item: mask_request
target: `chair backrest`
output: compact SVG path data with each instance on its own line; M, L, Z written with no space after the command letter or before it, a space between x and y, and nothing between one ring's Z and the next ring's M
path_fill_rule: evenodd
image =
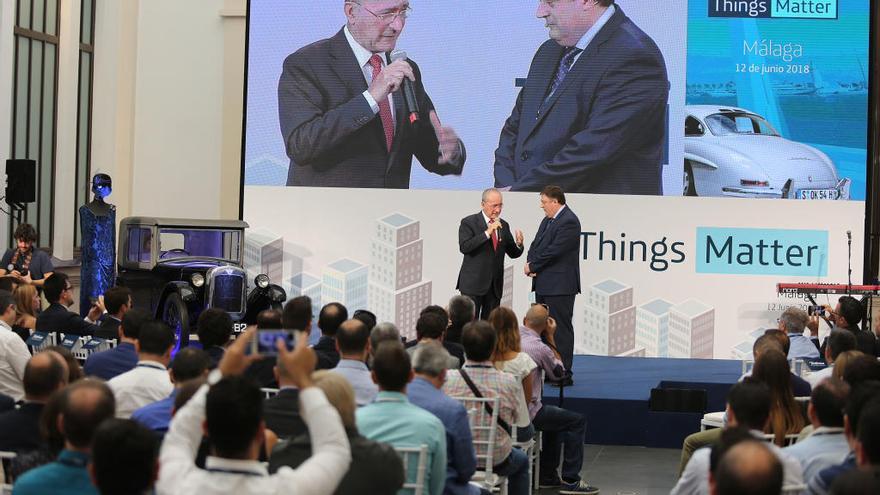
M404 471L406 478L402 490L412 490L413 495L423 495L426 491L426 478L428 455L428 446L424 444L419 447L405 447L395 446L394 449L402 458ZM411 471L410 467L414 461L416 464L415 479L411 479Z
M278 394L279 389L275 388L261 388L262 393L264 394L264 398L271 398Z
M802 484L800 485L789 485L783 486L781 491L781 495L799 495L807 491L807 485Z
M468 413L478 467L486 471L486 476L490 475L495 464L494 451L497 436L499 401L498 397L484 398L461 396L453 398L463 404ZM493 409L491 413L487 412L486 403Z
M748 371L749 373L754 366L754 360L752 359L743 359L742 362L742 374L745 375Z
M783 442L783 448L794 444L799 440L800 433L795 433L791 434L785 434ZM769 443L775 443L775 435L771 433L763 434L763 439Z
M0 451L0 482L5 483L11 484L13 480L5 474L9 472L9 468L12 460L13 460L17 457L17 453L14 452Z
M791 372L798 376L802 378L810 374L810 368L804 360L800 358L795 358L790 360L790 366Z

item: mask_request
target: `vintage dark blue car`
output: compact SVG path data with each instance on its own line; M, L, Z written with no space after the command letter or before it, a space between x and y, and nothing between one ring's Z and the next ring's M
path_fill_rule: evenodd
M194 333L199 314L206 308L219 308L227 311L235 322L251 324L256 322L256 316L260 311L271 308L280 309L286 298L285 291L262 273L251 282L242 264L245 230L249 225L242 221L207 220L143 217L127 217L120 222L117 263L118 267L117 284L132 289L134 306L148 311L174 328L180 347L188 345L190 333Z

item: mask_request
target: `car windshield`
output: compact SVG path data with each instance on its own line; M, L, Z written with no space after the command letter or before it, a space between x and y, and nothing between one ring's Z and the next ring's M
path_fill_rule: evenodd
M780 136L777 132L766 120L759 116L752 114L740 112L726 112L709 115L705 120L712 134L718 136L722 136L734 134L747 135L755 135Z
M159 261L185 257L205 257L218 258L239 263L241 262L241 231L235 230L200 229L174 228L159 228Z

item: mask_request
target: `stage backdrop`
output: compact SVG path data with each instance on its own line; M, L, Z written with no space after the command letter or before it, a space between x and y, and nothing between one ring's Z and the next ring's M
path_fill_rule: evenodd
M582 224L582 291L575 304L576 352L593 354L731 358L747 355L756 332L773 326L784 307L805 301L775 295L776 281L847 282L847 230L852 232L853 283L861 281L866 167L868 0L830 0L822 13L798 11L800 3L763 0L749 3L702 0L657 3L619 0L617 4L656 42L663 54L671 87L668 99L668 137L663 167L663 196L567 195ZM245 253L252 276L262 271L283 285L290 296L309 294L316 306L333 301L374 311L381 320L394 321L411 337L420 308L432 303L444 305L453 294L461 258L456 244L459 219L480 209L479 190L492 185L493 154L501 128L517 96L516 78L525 78L534 51L548 37L542 21L533 16L538 2L411 1L413 11L398 45L419 63L425 86L445 123L456 128L468 148L468 159L461 177L438 177L414 164L409 190L285 187L289 165L278 122L277 90L283 58L306 44L334 35L343 24L342 2L250 0L245 147L243 161L243 218L251 224ZM505 193L503 218L524 231L529 244L541 219L537 193ZM531 299L529 278L522 274L523 259L507 264L504 300L522 316Z

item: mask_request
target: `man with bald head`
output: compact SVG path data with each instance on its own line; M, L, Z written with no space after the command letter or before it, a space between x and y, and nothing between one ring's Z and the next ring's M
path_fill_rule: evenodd
M783 467L777 456L773 454L767 445L757 440L746 440L735 445L723 455L715 472L710 474L710 494L715 495L739 495L747 493L753 495L777 495L781 492L783 485Z
M115 417L115 403L113 394L107 385L99 380L85 379L77 382L68 388L59 420L59 425L66 444L55 462L30 470L15 481L15 493L24 495L54 493L77 494L97 494L97 490L91 482L89 474L86 468L89 461L91 446L95 431L103 421Z
M285 59L278 87L279 119L285 147L290 160L287 184L297 186L397 188L408 188L413 154L425 169L438 175L461 174L465 159L464 147L453 129L441 124L433 105L424 88L418 66L407 58L391 61L391 55L412 11L407 0L347 0L343 2L346 25L335 35L302 48ZM420 112L417 119L406 105L401 89L405 79L412 82L413 96Z
M25 452L38 449L44 444L39 431L39 422L44 406L52 394L64 388L68 382L69 371L65 359L53 351L46 351L37 354L30 359L25 368L23 383L25 395L24 402L19 408L0 414L0 451Z
M462 294L472 299L475 305L475 314L482 319L487 319L490 312L499 306L503 291L505 254L511 258L517 258L523 254L523 235L520 230L512 231L508 223L500 217L503 206L503 199L500 190L489 188L482 193L481 204L481 211L463 218L460 223L459 232L459 246L463 259L456 287Z

